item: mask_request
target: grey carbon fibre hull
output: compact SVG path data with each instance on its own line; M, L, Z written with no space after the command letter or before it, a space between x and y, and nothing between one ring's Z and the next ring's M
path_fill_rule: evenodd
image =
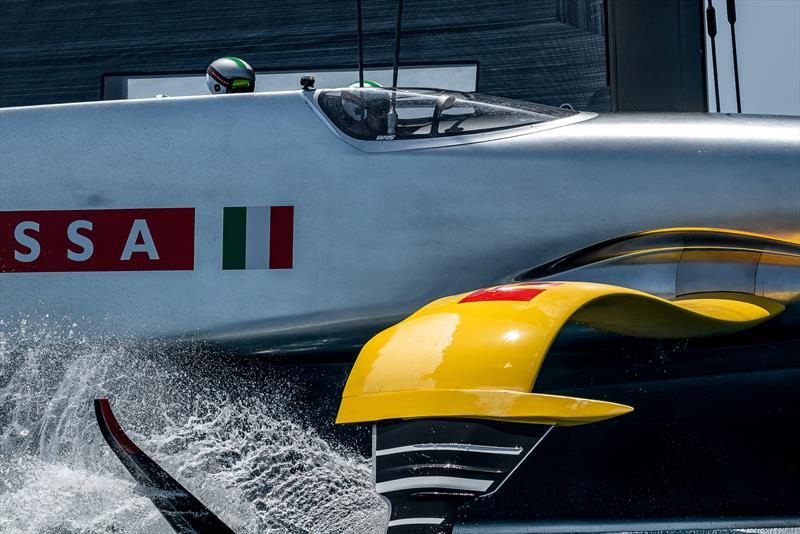
M800 234L800 119L698 114L602 115L558 128L484 142L480 136L463 136L464 145L374 153L360 151L333 134L300 93L285 93L183 98L3 109L0 114L4 134L0 143L0 211L191 207L195 209L194 269L181 271L1 273L0 317L51 315L75 318L86 331L151 336L194 335L242 344L328 329L333 338L349 328L365 331L400 317L433 298L498 282L567 253L617 235L657 228L693 226L737 229L790 238ZM222 270L223 207L291 205L295 207L293 268L284 270ZM318 348L318 335L307 342Z

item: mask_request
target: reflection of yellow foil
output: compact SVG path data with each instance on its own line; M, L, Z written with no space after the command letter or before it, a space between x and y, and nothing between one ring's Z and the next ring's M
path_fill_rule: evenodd
M762 263L769 258L778 257L789 258L790 263L800 261L800 242L797 235L777 237L743 231L712 228L688 228L668 228L651 230L619 236L590 246L532 270L541 276L547 276L559 271L567 270L603 261L625 259L627 263L663 263L668 262L705 260L713 255L735 262L758 262L759 258L747 257L747 253L759 255Z
M558 333L568 320L624 335L652 338L686 338L726 334L750 328L782 312L784 306L771 300L750 295L714 294L672 302L624 287L582 282L527 282L507 285L440 299L426 306L398 324L378 334L364 346L348 379L337 419L339 423L367 422L401 418L442 417L489 418L527 423L573 425L603 420L630 412L632 407L610 402L531 393L535 381L547 351Z
M676 233L707 233L713 235L749 238L755 238L766 241L781 242L792 245L800 245L800 234L772 235L768 235L737 230L703 227L676 227L674 228L667 228L644 231L633 235L642 235L640 236L650 235Z

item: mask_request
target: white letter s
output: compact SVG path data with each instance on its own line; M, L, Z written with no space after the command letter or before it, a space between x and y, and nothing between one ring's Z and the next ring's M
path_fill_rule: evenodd
M23 221L16 226L14 232L15 241L20 245L31 250L27 253L23 253L17 250L14 251L14 257L16 261L28 263L34 261L39 257L41 249L38 241L32 236L26 234L25 230L31 230L38 233L40 227L38 223L33 221Z
M79 233L78 229L85 229L91 231L93 226L92 222L85 220L76 220L70 224L67 231L68 239L83 250L76 252L68 248L67 253L68 259L78 262L87 261L93 254L93 243L89 237Z

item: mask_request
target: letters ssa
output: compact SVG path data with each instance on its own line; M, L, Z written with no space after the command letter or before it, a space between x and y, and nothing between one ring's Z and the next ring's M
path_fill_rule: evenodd
M146 209L43 211L0 211L0 272L132 271L155 270L192 270L194 266L194 208L156 208Z

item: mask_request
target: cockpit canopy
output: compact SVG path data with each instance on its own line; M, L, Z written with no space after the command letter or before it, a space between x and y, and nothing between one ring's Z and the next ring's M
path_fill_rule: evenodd
M429 89L406 89L362 88L353 88L322 90L318 99L319 105L335 126L351 137L362 140L410 139L442 137L478 133L538 124L575 115L576 111L479 94Z

